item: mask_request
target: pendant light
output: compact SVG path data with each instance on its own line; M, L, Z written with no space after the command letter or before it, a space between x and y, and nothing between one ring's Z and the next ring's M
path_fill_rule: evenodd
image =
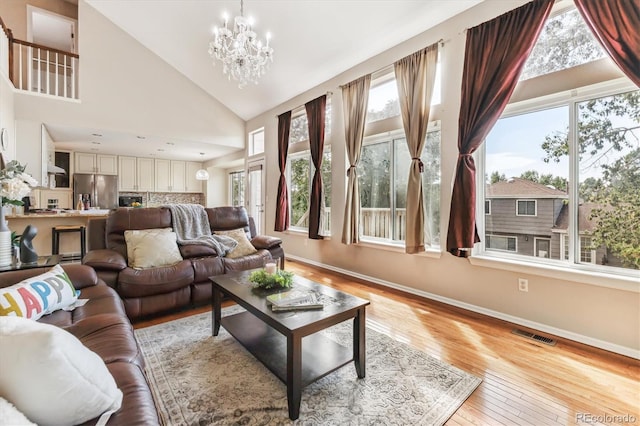
M202 180L200 181L208 180L209 178L209 174L207 170L203 168L202 168L196 171L196 180ZM202 159L202 156L204 156L204 154L202 151L200 154Z

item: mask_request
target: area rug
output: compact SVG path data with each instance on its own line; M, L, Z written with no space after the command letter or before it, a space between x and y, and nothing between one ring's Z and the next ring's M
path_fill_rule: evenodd
M353 363L348 364L303 389L299 420L289 421L285 385L247 351L222 326L218 337L211 336L211 313L204 313L161 324L136 330L136 335L146 362L147 373L160 415L166 425L282 425L286 424L307 425L441 425L453 414L480 383L480 379L374 330L370 321L367 325L367 341L366 378L357 379ZM348 321L323 331L325 335L350 349L352 342L352 322ZM242 311L241 307L234 306L223 309L223 316Z

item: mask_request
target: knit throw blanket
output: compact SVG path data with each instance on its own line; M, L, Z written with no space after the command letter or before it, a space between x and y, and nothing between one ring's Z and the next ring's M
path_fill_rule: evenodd
M207 214L203 206L198 204L171 204L163 206L170 210L172 215L173 229L177 236L177 241L179 245L205 245L215 249L218 256L223 257L237 246L238 242L228 236L212 234Z

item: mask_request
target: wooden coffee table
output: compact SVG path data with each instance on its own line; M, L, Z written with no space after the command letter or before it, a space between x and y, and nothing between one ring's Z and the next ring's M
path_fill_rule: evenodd
M286 384L290 420L296 420L299 416L302 388L353 361L358 378L365 378L365 306L370 305L368 301L322 285L298 276L294 277L294 288L306 288L316 292L326 306L321 310L304 310L285 312L273 312L265 296L271 293L262 290L254 290L248 278L252 270L209 277L213 284L212 299L212 320L213 336L217 336L221 325L277 377ZM322 335L319 331L353 318L353 349L347 348ZM234 315L221 317L221 303L223 292L247 310Z

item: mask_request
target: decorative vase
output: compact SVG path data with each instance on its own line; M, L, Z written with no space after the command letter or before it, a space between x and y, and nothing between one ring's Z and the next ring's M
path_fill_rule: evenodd
M0 268L4 267L11 266L12 262L13 248L11 234L11 230L9 229L5 220L4 209L0 202Z
M33 247L33 240L37 233L37 228L29 224L25 229L20 239L20 258L21 262L27 264L31 264L37 262L38 256L36 252Z

